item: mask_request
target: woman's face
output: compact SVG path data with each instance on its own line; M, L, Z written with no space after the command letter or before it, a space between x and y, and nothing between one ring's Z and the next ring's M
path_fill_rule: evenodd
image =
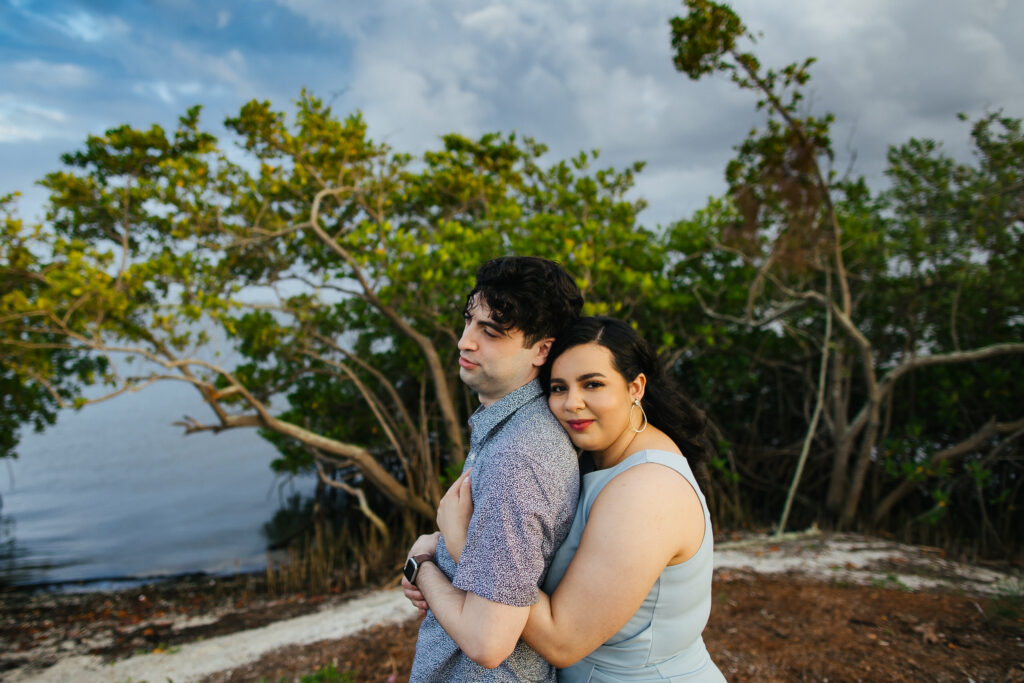
M635 380L628 382L614 366L611 351L595 342L569 348L552 363L549 400L549 408L566 430L576 446L584 450L597 453L605 450L623 438L629 429L630 409L634 398L642 398L645 379L642 374Z

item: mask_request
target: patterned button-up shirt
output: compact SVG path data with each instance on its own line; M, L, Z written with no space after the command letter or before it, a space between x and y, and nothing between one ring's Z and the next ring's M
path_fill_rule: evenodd
M437 547L437 564L455 586L494 602L515 606L531 606L538 598L538 591L554 553L571 526L579 491L579 475L576 454L568 437L549 410L538 380L534 380L485 408L479 408L470 419L471 441L466 467L474 467L471 477L474 511L459 564L454 563L441 537ZM429 611L419 631L411 681L555 681L555 669L523 641L519 642L511 655L495 669L483 668L464 655Z

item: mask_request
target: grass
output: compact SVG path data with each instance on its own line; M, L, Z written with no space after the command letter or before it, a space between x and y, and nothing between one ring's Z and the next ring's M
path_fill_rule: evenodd
M311 674L304 675L299 679L301 683L355 683L354 672L342 672L337 670L332 664L329 664ZM289 679L282 677L276 683L288 683ZM268 679L262 678L259 683L271 683Z
M902 591L909 592L910 588L903 582L899 578L896 574L889 572L885 578L879 578L872 581L872 587L877 588L895 588Z
M1024 579L1014 578L1007 581L999 588L996 596L991 599L997 615L1018 623L1024 622Z
M288 548L286 560L280 562L272 560L268 554L266 579L269 592L281 594L308 591L316 593L342 592L367 585L381 577L398 576L406 547L410 547L415 537L412 528L400 527L392 530L392 538L384 539L371 525L336 526L329 523L316 523L312 530Z

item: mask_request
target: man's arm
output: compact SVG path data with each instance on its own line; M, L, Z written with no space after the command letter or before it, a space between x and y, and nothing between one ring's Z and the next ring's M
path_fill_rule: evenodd
M425 598L436 619L464 653L476 663L487 668L495 668L511 654L521 635L531 608L504 605L454 587L440 569L431 561L421 567L415 584Z

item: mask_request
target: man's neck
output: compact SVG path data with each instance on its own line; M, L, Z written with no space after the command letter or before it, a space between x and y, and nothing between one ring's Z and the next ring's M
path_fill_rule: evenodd
M528 379L501 396L495 397L485 397L478 393L478 399L480 403L485 409L492 405L506 396L525 386L537 378L539 374L538 372L534 372Z

